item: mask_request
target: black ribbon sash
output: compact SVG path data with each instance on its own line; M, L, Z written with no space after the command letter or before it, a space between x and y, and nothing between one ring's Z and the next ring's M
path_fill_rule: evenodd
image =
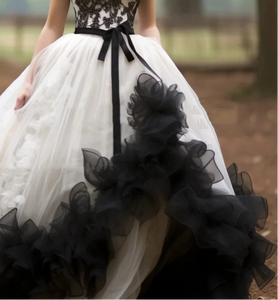
M134 45L130 36L134 34L134 30L130 25L128 21L127 21L114 28L108 30L104 30L96 28L76 28L74 34L88 34L102 36L104 41L99 55L97 59L104 62L110 45L112 42L112 52L111 50L112 58L111 74L112 80L112 93L113 115L113 140L114 144L113 149L114 154L121 153L121 133L120 110L120 94L119 71L119 48L121 47L129 63L134 60L133 52L141 63L160 80L161 79L156 73L136 50ZM126 34L127 39L130 49L128 47L125 40L121 34Z

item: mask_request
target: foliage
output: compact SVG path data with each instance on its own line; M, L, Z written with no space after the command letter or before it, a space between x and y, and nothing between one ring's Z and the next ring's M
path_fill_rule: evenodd
M221 15L254 16L256 13L256 1L254 0L214 0L200 0L202 11L205 15ZM48 9L49 5L49 0L0 0L0 16L2 15L18 13L27 14L36 14L43 15L47 14ZM168 15L169 11L165 7L169 0L159 0L157 2L159 15ZM184 2L189 0L180 0Z
M231 15L240 16L255 16L256 14L256 1L254 0L224 0L226 1L220 0L202 0L203 8L203 9L207 15L215 15L219 16L223 15L228 15L233 16Z

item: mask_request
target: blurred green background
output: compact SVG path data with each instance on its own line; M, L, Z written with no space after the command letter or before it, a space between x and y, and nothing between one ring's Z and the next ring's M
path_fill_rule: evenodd
M216 130L227 166L234 162L238 163L241 170L246 170L253 176L255 192L269 199L269 219L262 234L273 242L277 241L277 115L277 0L157 0L158 24L162 38L162 44L198 95ZM30 62L37 39L46 19L50 0L0 0L0 95ZM254 284L250 292L250 299L277 299L277 280L275 280L261 291ZM74 32L74 11L71 8L65 30L65 34ZM268 263L272 269L276 270L277 260L274 255Z
M237 64L247 64L252 62L257 56L257 17L256 0L200 0L183 1L183 7L179 6L182 4L173 5L174 0L157 0L158 21L161 32L163 45L166 50L176 62L181 64L185 63L212 64L222 63ZM47 14L49 1L43 0L0 0L0 57L26 63L30 61L36 41ZM66 28L65 33L73 32L74 28L74 18L73 11L70 10L68 21Z

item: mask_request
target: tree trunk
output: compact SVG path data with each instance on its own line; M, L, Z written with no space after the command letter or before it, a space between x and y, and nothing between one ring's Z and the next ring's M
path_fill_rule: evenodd
M258 0L259 18L259 60L257 74L257 86L260 92L268 94L277 94L277 0Z
M201 0L166 0L165 3L167 10L172 16L173 17L181 17L185 15L200 15L201 13Z

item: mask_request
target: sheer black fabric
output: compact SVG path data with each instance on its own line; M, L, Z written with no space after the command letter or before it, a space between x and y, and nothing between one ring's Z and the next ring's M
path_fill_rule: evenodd
M120 109L120 95L119 72L119 49L121 48L127 59L129 63L134 60L134 54L143 65L147 69L161 80L161 79L153 69L149 65L139 53L137 52L130 36L134 34L134 31L128 21L127 21L114 28L109 30L105 30L93 28L75 28L75 34L84 34L97 35L103 37L104 41L99 55L98 60L105 61L106 57L110 44L112 44L112 58L111 73L113 74L112 79L112 86L113 120L113 141L114 145L113 150L113 154L121 153L121 141L122 143L121 134ZM133 53L129 49L122 34L126 35L129 46L132 49Z
M205 197L201 200L204 206L196 198L192 198L193 205L187 205L185 198L191 199L192 195L184 197L183 201L177 202L176 209L168 205L168 215L173 216L169 232L165 242L161 257L155 269L148 277L143 284L139 298L146 299L158 298L165 299L212 299L247 299L249 295L249 288L253 277L259 288L263 288L276 274L264 264L266 259L270 258L276 250L276 246L257 233L255 227L262 230L267 216L267 200L254 194L250 177L246 172L238 173L236 164L232 164L228 170L233 187L236 192L236 196L215 196L223 201L222 205L214 201L214 196L208 198L210 204L205 208Z
M236 195L219 195L212 188L213 184L224 178L215 163L213 151L209 150L203 142L195 140L184 142L180 139L186 132L187 125L186 116L181 109L185 96L178 91L176 84L168 87L147 74L142 74L139 78L128 108L130 126L134 127L135 133L123 146L123 152L113 156L111 160L103 157L95 150L83 149L85 178L95 189L94 193L89 193L85 183L79 183L71 189L70 197L61 204L52 223L49 230L38 227L30 220L19 227L16 217L16 208L0 219L0 298L55 298L76 297L84 294L91 299L105 284L107 266L116 253L111 240L114 235L127 236L131 230L135 219L139 220L141 224L155 216L161 207L162 200L166 203L165 213L171 218L172 222L159 263L154 271L143 286L141 297L148 295L159 297L155 284L157 279L166 286L165 272L183 282L190 283L189 277L201 276L203 285L202 296L206 298L245 298L252 276L261 288L273 278L274 273L263 264L276 251L276 246L257 233L255 227L263 228L267 215L267 200L254 194L248 173L238 173L235 165L230 166L228 170ZM176 291L184 296L186 288L177 287ZM168 288L173 290L175 282L171 279L168 283ZM194 296L199 296L199 290Z

